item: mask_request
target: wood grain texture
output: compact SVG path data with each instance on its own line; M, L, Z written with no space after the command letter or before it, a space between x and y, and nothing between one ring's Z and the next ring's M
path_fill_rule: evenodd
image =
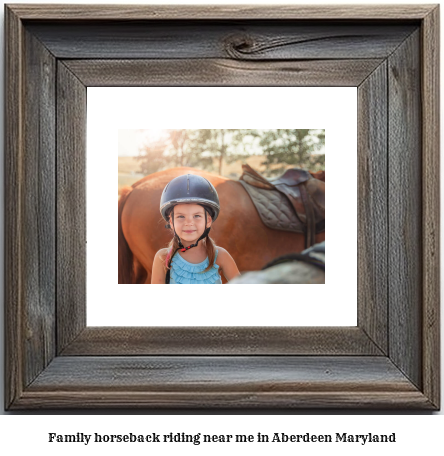
M86 389L102 388L116 391L124 387L129 387L133 390L144 390L154 392L186 392L199 391L203 392L229 390L226 386L230 385L230 392L255 390L260 391L291 391L296 389L294 384L306 385L305 389L313 391L339 391L346 384L354 384L355 391L415 391L411 384L386 357L300 357L228 357L196 356L178 357L174 356L138 357L74 357L57 357L46 371L42 373L32 386L33 391L56 387L60 390L71 391ZM113 377L110 384L108 374ZM105 371L108 375L100 375Z
M225 59L188 59L180 60L64 60L65 65L87 86L236 86L357 86L381 63L381 59L288 61L270 61L244 62Z
M390 409L401 410L415 409L434 410L427 399L420 391L408 391L356 392L352 389L352 385L344 385L344 389L340 391L331 391L309 392L305 391L285 392L223 392L167 393L157 392L153 393L140 391L135 392L91 391L58 392L55 388L51 391L26 391L18 402L14 404L13 410L46 408L53 409L112 409L136 409L196 409L209 410L214 409L243 410L254 409L255 413L260 413L262 408L265 414L272 408L288 412L288 409L358 409L362 411L373 409L382 410Z
M232 408L259 407L307 407L311 408L328 407L346 408L353 407L383 407L392 408L403 407L430 408L429 401L384 357L252 357L174 357L58 357L28 390L16 407L38 407L43 403L52 407L120 407L204 407L228 407Z
M86 325L86 165L86 87L59 61L57 72L57 226L57 346L59 352L77 336Z
M422 341L421 314L423 286L422 277L422 197L421 193L422 183L421 119L420 56L420 35L418 30L388 59L389 133L389 269L389 356L413 383L420 387L422 383Z
M6 165L6 408L163 407L283 408L304 407L412 408L435 409L439 406L439 303L438 180L438 12L435 6L256 7L144 7L16 5L6 8L6 64L7 68ZM372 227L359 226L361 239L367 235L364 256L360 253L359 265L372 276L363 280L365 296L360 292L359 328L266 328L238 328L85 328L85 167L86 83L109 84L113 79L127 85L162 79L174 68L185 75L174 79L178 86L188 84L197 61L202 81L220 81L226 85L254 84L254 73L264 85L319 84L335 79L343 84L363 83L359 90L360 110L368 108L368 116L360 116L360 192L367 192L359 210ZM108 59L125 50L118 27L129 20L128 50L158 58L157 70L147 61ZM384 187L388 183L388 264L384 265L383 203ZM384 168L384 115L388 114L388 176L375 172ZM76 44L72 30L81 22L89 33L99 26L92 41L86 35ZM51 148L54 135L50 128L56 93L57 149ZM388 277L388 315L384 313L384 282L379 281L385 269ZM65 53L66 61L57 63L57 80L51 79L54 73L53 51ZM198 59L169 63L166 58L199 55ZM55 237L56 275L50 267ZM56 235L50 236L54 226L47 218L55 210ZM57 353L51 335L57 318ZM55 282L57 306L54 310L51 289ZM90 62L78 61L79 56L98 56ZM57 180L50 178L55 159ZM420 32L409 33L423 21ZM59 37L51 32L61 25ZM205 31L198 38L197 25ZM134 38L146 37L141 45ZM385 91L388 109L383 106ZM388 85L383 84L386 70Z
M422 53L424 57L422 72L422 107L423 111L422 124L423 133L422 142L422 162L423 232L423 307L423 320L422 324L423 338L423 364L424 368L423 383L424 391L433 403L439 406L440 402L440 382L439 378L440 366L440 334L439 330L440 314L440 187L439 179L440 167L440 137L439 132L440 116L439 112L440 100L440 92L439 53L440 49L439 32L439 5L424 19L422 27Z
M337 355L381 355L382 353L372 340L359 328L355 327L308 328L284 327L243 328L239 327L215 327L209 328L171 327L152 328L146 327L135 328L129 327L88 327L60 354L64 356L93 356L116 355L122 356L147 355Z
M56 230L55 223L55 160L56 134L55 59L33 36L25 31L24 42L24 61L26 76L24 90L24 141L23 146L26 157L22 167L23 203L22 213L23 271L24 327L25 385L30 384L55 355L55 237Z
M356 24L309 24L305 22L241 21L207 21L203 23L199 21L156 21L131 23L126 22L112 23L107 22L71 23L30 23L27 28L58 58L97 59L191 59L201 58L242 60L329 59L386 58L418 27L412 24L386 25L380 23L378 27L368 23Z
M61 5L38 5L12 4L7 6L23 20L62 20L66 21L77 20L168 20L178 19L183 20L204 19L208 20L273 19L283 20L287 19L298 20L302 19L307 20L373 20L377 19L410 20L421 20L432 10L435 5L376 5L314 5L287 5L267 6L233 5L182 6L174 5L155 6L129 5Z
M358 89L358 246L358 319L358 326L363 329L380 348L384 354L388 353L387 327L388 309L387 295L388 259L388 221L387 142L388 138L387 123L388 119L387 106L387 65L385 60L364 82Z
M23 28L17 17L6 9L5 14L5 125L6 132L5 142L5 279L5 409L22 394L23 388L23 341L22 325L23 321L22 264L22 198L23 124L22 112L23 94L23 85L21 76Z

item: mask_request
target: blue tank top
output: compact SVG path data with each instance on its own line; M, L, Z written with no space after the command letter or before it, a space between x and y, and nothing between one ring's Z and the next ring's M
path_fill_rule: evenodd
M223 284L219 272L219 267L216 262L218 251L216 251L214 263L213 267L209 271L204 272L209 263L208 256L203 262L196 264L191 263L182 258L177 252L173 257L171 265L170 276L170 284Z

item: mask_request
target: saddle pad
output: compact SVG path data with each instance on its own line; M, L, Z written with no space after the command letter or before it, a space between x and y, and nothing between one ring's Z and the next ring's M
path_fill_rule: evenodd
M263 223L268 227L272 229L294 232L303 234L305 232L304 228L304 224L300 221L287 197L278 191L274 190L268 190L252 186L241 180L240 181L252 200L260 216Z

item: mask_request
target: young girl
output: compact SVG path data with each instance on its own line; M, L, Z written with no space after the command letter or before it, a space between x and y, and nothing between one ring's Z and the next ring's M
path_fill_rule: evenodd
M162 216L168 223L165 227L173 229L174 236L168 247L160 250L155 255L152 272L151 284L222 284L220 273L224 273L225 279L230 280L240 274L233 259L226 250L215 245L213 240L208 235L213 222L217 219L220 209L219 199L216 190L212 184L203 177L191 174L187 174L176 178L167 184L161 196L160 209Z

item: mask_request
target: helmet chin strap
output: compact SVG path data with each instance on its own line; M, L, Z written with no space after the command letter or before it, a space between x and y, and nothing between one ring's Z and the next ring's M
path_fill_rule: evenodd
M175 230L174 221L174 208L173 206L172 215L172 219L173 229L175 237L177 237L180 251L185 252L190 249L198 246L199 241L207 237L209 233L210 232L211 226L205 229L202 235L199 237L195 243L190 245L186 247L182 244L180 237L177 234ZM207 211L205 207L204 206L205 218L205 227L207 224Z

